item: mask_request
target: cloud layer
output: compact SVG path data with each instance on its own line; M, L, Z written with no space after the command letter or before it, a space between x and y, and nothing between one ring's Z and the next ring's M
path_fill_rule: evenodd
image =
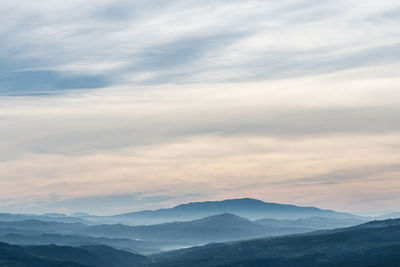
M164 3L160 1L126 1L108 0L99 2L91 0L56 3L49 1L32 2L20 0L16 1L4 1L0 4L2 29L0 33L2 44L0 51L2 77L0 84L2 94L29 93L60 90L64 87L75 88L99 87L108 84L150 84L255 81L310 75L399 62L398 26L400 5L395 1L337 1L331 3L312 0L260 1L256 0L242 1L185 1L175 0ZM32 81L31 76L43 78ZM67 80L56 83L62 77ZM26 83L34 83L31 87Z
M256 197L268 201L303 204L350 211L386 210L395 209L400 203L397 178L399 174L400 98L398 70L400 55L400 4L396 1L318 1L312 0L250 1L119 1L115 0L97 1L6 1L0 2L0 140L0 209L7 211L77 211L78 207L97 213L111 213L146 207L161 207L191 200L220 199L231 197ZM92 203L115 203L102 211Z

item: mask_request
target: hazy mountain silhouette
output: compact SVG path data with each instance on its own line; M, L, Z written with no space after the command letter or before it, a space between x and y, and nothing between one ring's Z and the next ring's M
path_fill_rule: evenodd
M62 214L55 214L53 213L40 215L32 214L20 214L4 213L0 213L0 221L22 221L31 220L49 221L53 222L72 223L76 223L93 224L93 222L88 221L78 217L79 216L69 216Z
M395 219L400 218L400 212L396 212L392 213L386 214L376 217L376 219L381 220L391 219Z
M31 220L18 221L14 221L0 222L0 229L5 228L9 228L22 230L26 229L33 230L37 232L46 233L53 233L64 234L75 233L83 231L89 226L81 223L66 223L47 221L43 221L35 219L29 219Z
M138 222L152 222L148 225L100 224L86 223L89 219L98 218L84 213L78 213L74 216L85 216L85 219L69 220L73 223L60 222L59 218L69 218L61 214L47 214L38 216L33 219L21 220L31 215L6 214L0 215L0 241L16 244L27 245L37 245L52 244L72 246L91 245L105 245L124 250L146 254L162 251L202 245L213 242L223 242L301 233L322 229L328 229L354 225L364 222L362 218L354 215L315 208L269 203L253 199L246 198L221 201L199 202L180 205L170 209L137 212L112 216L101 217L102 220L111 218L111 222L118 221L128 221L132 224L138 224ZM293 217L298 219L281 219L265 218L268 215L278 217ZM264 218L260 220L250 221L248 217ZM317 217L305 217L316 214L320 215ZM199 218L203 214L212 215ZM166 223L156 223L160 221L170 221ZM15 221L8 221L12 218L18 219ZM246 218L237 215L242 213ZM54 217L56 221L49 220ZM7 221L1 221L3 217ZM45 218L44 222L40 218Z
M339 266L400 266L400 219L395 220L374 221L352 227L270 238L264 238L237 242L223 243L215 243L200 247L196 247L157 254L147 257L115 249L105 246L87 246L73 247L50 245L21 247L0 243L0 266L55 266L65 267L90 266L94 267L157 266L189 266L193 267L222 266ZM245 223L251 225L255 223L228 213L190 222L194 224L201 224L209 222L225 224L229 228L230 224Z
M279 225L281 227L286 227L290 228L294 227L303 228L311 230L330 229L348 227L364 223L367 221L365 219L357 218L351 218L337 219L333 218L313 217L308 218L303 218L292 220L279 220L267 218L255 221L255 222L265 226L269 226L276 227Z
M355 218L356 216L351 214L319 209L314 207L303 207L291 205L272 203L267 203L259 200L247 198L241 199L233 199L218 201L195 202L176 206L168 209L150 210L127 213L110 216L100 216L82 215L81 218L92 221L104 223L113 223L118 222L131 225L151 224L162 223L177 221L186 221L193 220L224 213L230 213L245 218L253 220L266 218L281 219L292 219L313 217L317 216L327 218Z
M235 240L269 236L273 236L292 233L306 232L307 229L292 227L292 228L264 226L246 219L232 214L224 213L225 214L216 215L196 220L183 222L177 222L161 224L141 226L113 225L102 225L92 226L87 229L86 233L106 236L119 237L127 237L135 239L156 241L157 240L169 240L177 242L182 242L186 244L194 244L203 243Z
M253 221L230 214L225 213L191 221L139 226L130 226L121 224L101 225L94 225L90 226L78 223L68 224L56 222L44 222L37 220L32 220L12 222L0 222L0 241L16 244L26 244L39 245L48 244L69 245L74 246L88 244L102 244L119 248L146 254L163 250L168 250L197 245L203 245L212 242L225 242L229 241L297 233L303 233L309 231L309 228L291 227L280 227L279 224L272 226L265 226Z
M133 224L142 221L153 222L149 225L100 224L84 223L94 216L85 214L75 214L86 218L71 219L69 223L58 220L64 216L57 214L46 214L31 218L27 215L10 214L0 215L0 240L9 243L24 245L24 247L0 243L0 266L72 266L112 267L137 266L321 266L365 266L366 263L378 266L399 266L400 262L400 219L368 222L361 224L366 218L344 213L310 207L305 207L268 203L252 199L236 199L213 202L199 202L180 205L170 209L137 212L103 217L118 221L125 219ZM148 257L137 254L148 254L167 250L171 251L152 255ZM172 221L166 223L156 223L156 221ZM190 248L172 251L170 250L190 247ZM196 218L205 214L211 215ZM13 217L17 221L9 221ZM56 222L49 219L55 218ZM351 226L346 228L338 227Z
M17 245L42 245L53 244L63 246L69 246L100 245L105 245L130 252L142 254L149 254L159 252L161 252L160 246L165 244L161 242L157 242L139 241L126 238L117 238L95 237L80 235L70 235L48 234L17 234L10 230L10 232L0 236L0 242L2 242Z

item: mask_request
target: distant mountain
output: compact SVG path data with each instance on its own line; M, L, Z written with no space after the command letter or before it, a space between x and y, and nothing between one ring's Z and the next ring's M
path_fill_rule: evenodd
M35 219L28 219L30 220L18 221L12 221L0 222L0 230L6 228L10 228L20 230L33 230L37 232L44 233L50 233L65 234L76 233L84 231L89 226L81 223L65 223L59 222L43 221Z
M49 245L45 246L37 246L21 247L4 243L0 243L0 266L15 266L38 267L90 267L123 267L144 266L149 263L149 259L143 256L119 250L104 246L86 246L77 248L73 247Z
M11 228L7 234L0 235L0 242L16 245L44 245L53 244L63 246L72 246L74 247L92 245L105 245L134 253L145 254L150 254L162 251L157 248L161 245L157 242L140 241L124 238L117 238L95 237L80 235L76 235L44 234L21 234L13 233Z
M130 226L121 224L101 225L92 225L90 226L78 223L68 224L56 222L45 222L37 220L33 220L10 222L0 222L0 241L14 244L35 245L51 244L77 246L85 244L102 244L131 251L136 251L145 254L191 246L202 245L212 242L225 242L229 241L263 237L307 232L309 229L295 226L287 227L282 227L278 224L271 226L266 226L232 214L225 213L191 221L139 226Z
M30 229L18 229L5 226L7 227L0 227L0 236L6 235L12 233L12 234L27 235L39 235L44 233L43 231L39 231ZM11 223L10 221L9 223ZM0 241L1 243L1 239ZM5 243L7 243L6 241Z
M225 214L216 215L196 220L184 222L177 222L153 225L143 226L109 225L98 225L89 227L85 232L92 235L97 235L117 237L126 237L139 240L158 241L172 241L188 245L197 245L212 242L224 242L228 241L253 238L306 232L308 229L297 227L276 227L264 226L259 224L232 214L223 213Z
M218 201L195 202L184 204L171 208L155 210L148 210L121 214L110 216L98 216L80 212L68 216L64 214L50 213L41 215L29 214L20 214L0 213L0 222L13 221L38 220L43 221L67 223L80 223L88 225L99 224L112 224L121 223L129 225L141 225L158 224L179 221L188 221L225 213L229 213L252 220L268 218L275 219L294 219L314 217L320 217L333 219L361 218L361 217L346 213L337 212L330 210L324 210L313 207L303 207L285 204L269 203L254 199L247 198L241 199L233 199Z
M52 213L40 215L32 214L20 214L4 213L0 213L0 222L21 221L30 220L34 220L49 221L53 222L72 223L76 223L93 224L93 222L88 221L78 217L68 216L67 216L63 214L58 214Z
M315 230L328 229L341 228L348 227L361 224L366 222L366 219L356 218L349 218L337 219L333 218L313 217L308 218L303 218L292 220L279 220L267 218L255 221L255 222L265 226L276 227L278 226L291 228L296 227L300 228L309 229L309 231Z
M194 267L199 266L203 267L212 266L298 266L400 266L400 219L398 220L375 221L354 227L290 236L245 241L226 244L214 244L158 254L154 256L154 266L190 266Z
M400 212L393 212L395 213L391 213L383 215L376 217L377 220L394 219L400 218Z
M357 229L361 229L380 228L396 226L400 226L400 219L387 219L385 220L375 220L362 224L347 228L351 230Z
M258 200L246 198L221 201L199 202L180 205L173 208L150 211L144 211L110 216L96 217L81 213L74 216L84 216L84 218L75 218L60 214L32 215L0 214L0 242L24 245L39 245L52 244L69 246L96 245L104 245L132 252L136 252L147 255L157 252L202 245L215 242L227 242L310 232L314 230L329 229L355 225L364 222L362 218L349 214L309 207L268 203ZM82 223L91 220L98 222L106 220L110 224ZM112 222L128 222L130 225ZM145 221L148 225L136 225ZM248 218L256 218L259 220L252 220ZM10 221L13 217L17 221ZM63 222L67 219L70 223Z
M336 218L356 218L357 216L351 214L319 209L314 207L303 207L292 205L269 203L254 199L247 198L241 199L234 199L219 201L196 202L179 205L175 207L167 209L150 210L128 213L111 216L82 216L81 218L99 223L115 223L117 222L132 225L153 224L177 221L188 221L225 213L230 213L245 218L253 220L266 218L281 219L292 219L313 217Z

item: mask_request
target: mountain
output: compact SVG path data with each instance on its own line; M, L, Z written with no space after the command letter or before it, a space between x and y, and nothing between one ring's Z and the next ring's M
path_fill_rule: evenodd
M295 226L285 227L280 227L278 223L273 226L268 226L231 214L225 213L191 221L177 222L151 225L133 226L119 224L87 225L76 223L45 222L37 220L31 220L11 222L0 222L0 234L4 235L11 234L27 235L31 236L36 235L48 236L55 235L64 235L62 236L75 235L97 237L120 238L128 238L133 240L162 241L172 240L176 241L207 242L225 241L265 236L273 236L291 233L305 232L309 229Z
M204 267L211 266L334 266L400 266L400 218L399 220L375 221L354 227L289 236L244 241L225 244L214 244L158 254L153 257L154 266L200 266Z
M212 242L225 242L229 241L307 232L309 229L295 226L287 227L282 227L277 224L273 226L266 226L232 214L225 213L191 221L167 223L154 225L132 226L120 224L102 225L92 225L90 226L78 223L68 224L56 222L44 222L36 220L32 220L12 222L0 222L0 241L13 244L36 245L51 244L75 246L90 244L102 244L130 251L136 251L140 253L145 254L197 245L203 245Z
M85 265L99 267L122 267L143 266L150 261L147 258L143 256L116 249L106 246L92 246L72 247L64 246L49 245L45 246L35 246L27 247L26 250L41 257L55 259L63 261L74 262Z
M219 201L196 202L179 205L175 207L167 209L151 210L141 211L115 215L113 216L97 216L85 215L79 218L99 223L122 223L132 225L157 224L178 221L188 221L225 213L229 213L252 220L267 218L280 219L292 219L313 217L336 218L356 218L357 216L351 214L319 209L314 207L303 207L291 205L272 203L267 203L259 200L248 198L241 199L232 199Z
M21 247L4 243L0 243L0 266L16 266L39 267L109 267L123 267L144 266L149 263L149 259L143 256L123 251L118 250L105 246L86 246L77 248L73 247L49 245L45 246L37 246Z
M7 244L3 243L0 243L0 266L4 266L4 267L8 266L35 267L90 267L87 265L83 265L78 263L61 261L57 260L53 258L44 258L38 255L35 255L21 247Z
M64 214L51 213L39 215L31 214L22 214L0 213L0 222L4 222L34 220L65 223L80 223L88 225L101 224L112 224L121 223L129 225L135 225L158 224L179 221L188 221L225 213L229 213L252 220L267 218L276 219L293 219L313 217L333 218L337 219L356 218L362 218L351 214L319 209L314 207L303 207L285 204L269 203L254 199L247 198L241 199L231 199L220 201L195 202L179 205L172 208L153 210L149 210L106 216L98 216L80 212L68 216Z
M306 232L307 229L296 227L287 228L283 227L276 227L264 226L246 219L232 214L224 213L225 214L216 215L196 220L184 222L177 222L161 224L141 226L111 225L98 225L89 227L86 231L87 234L94 235L99 235L117 237L126 237L138 240L157 241L166 241L170 240L183 245L197 245L212 242L222 242L260 237L273 236L296 233Z
M0 230L6 228L10 228L20 230L32 230L37 232L46 233L52 233L65 234L81 232L85 230L89 226L81 223L67 223L59 222L43 221L35 219L28 219L30 220L16 221L12 221L0 222Z
M249 266L340 266L400 266L400 219L395 220L373 221L352 227L270 238L263 238L237 242L221 243L215 243L200 247L195 247L156 254L147 257L101 245L80 246L76 247L51 245L41 246L28 246L24 247L0 243L0 266L65 267L93 267L164 266L189 266L193 267L222 266L244 267ZM189 222L183 222L189 230L196 229L196 225L207 225L211 228L210 222L218 224L213 232L224 231L220 226L225 225L227 229L235 227L237 231L251 227L255 224L261 227L265 227L258 224L231 214L223 214ZM167 223L161 227L171 228Z
M71 246L92 245L105 245L133 252L139 252L145 254L155 253L161 250L157 248L161 245L159 242L151 242L141 241L124 238L109 238L105 237L100 232L93 236L88 236L86 230L90 228L90 226L79 223L67 223L51 222L36 220L25 220L27 221L5 222L0 222L0 242L3 242L18 245L40 245L51 244Z
M56 214L52 213L40 215L32 214L20 214L4 213L0 213L0 222L20 221L33 220L47 221L52 222L73 223L80 223L87 224L89 225L94 223L92 222L91 222L77 216L75 217L71 216L67 216L63 214Z
M80 235L70 235L48 234L20 234L12 233L12 229L9 233L0 236L0 242L16 245L43 245L52 244L64 246L72 246L74 247L88 245L104 245L134 253L146 254L150 254L162 251L157 248L161 245L156 242L138 241L125 238L117 238L95 237Z
M381 220L389 219L393 219L400 218L400 212L393 212L395 213L391 213L383 215L376 217L376 219Z
M384 220L376 220L372 221L362 224L347 228L350 229L363 229L376 228L380 228L396 226L400 226L400 219L388 219Z
M295 227L300 228L309 229L309 231L315 230L328 229L341 228L348 227L361 224L366 222L366 219L356 218L345 218L341 219L318 217L312 217L308 218L302 218L294 220L279 220L267 218L254 221L257 223L265 226L278 227L276 226L292 228Z

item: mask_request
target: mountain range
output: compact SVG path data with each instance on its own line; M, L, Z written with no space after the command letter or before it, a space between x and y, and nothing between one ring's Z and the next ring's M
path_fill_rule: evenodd
M211 244L144 256L106 246L80 246L76 247L51 245L41 246L18 246L0 243L0 266L16 266L39 267L45 266L66 267L107 267L132 267L136 266L159 267L188 266L197 267L215 267L230 266L234 267L267 266L275 267L290 266L385 266L400 266L400 219L395 220L373 221L353 227L277 237Z
M120 249L146 254L161 251L191 246L202 245L212 242L222 242L288 234L309 232L312 228L291 226L289 227L280 227L279 222L275 224L266 225L230 214L225 213L191 221L166 223L153 225L133 226L117 224L86 225L79 223L73 223L69 224L57 222L51 222L35 220L31 220L11 222L0 222L0 241L15 244L33 244L37 245L42 244L74 245L97 244L102 244L114 247Z
M342 263L353 263L352 267L369 260L374 255L390 266L390 259L397 263L396 254L400 245L400 220L374 220L374 218L315 208L263 202L259 200L246 198L220 201L197 202L179 205L170 209L151 210L106 216L96 216L83 213L79 213L69 216L61 214L45 214L41 215L0 213L0 261L0 266L90 266L94 267L115 266L279 266L335 266ZM358 263L353 257L360 258ZM395 213L387 216L394 217Z
M304 207L293 205L272 203L268 203L263 201L249 198L231 199L220 201L195 202L179 205L172 208L155 210L149 210L120 214L109 216L97 216L82 214L79 218L89 221L100 223L114 223L118 222L130 225L155 224L177 221L188 221L202 218L225 213L229 213L252 220L267 218L278 219L293 219L315 217L332 218L339 219L355 218L360 217L347 213L337 212L330 210L325 210L313 207Z

